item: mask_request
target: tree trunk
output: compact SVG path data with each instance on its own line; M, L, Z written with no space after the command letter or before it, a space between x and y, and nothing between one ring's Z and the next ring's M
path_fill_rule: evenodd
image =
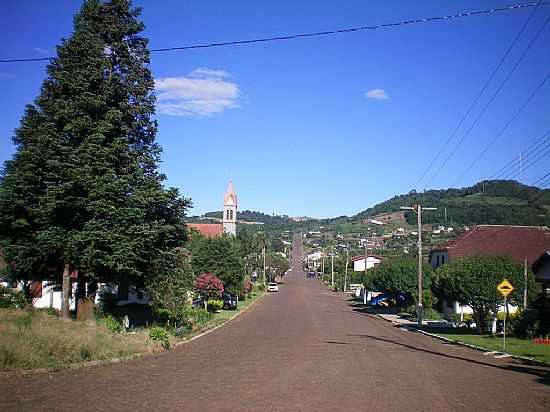
M487 311L486 311L482 309L474 309L474 318L476 322L476 328L479 334L482 335L486 333L487 331Z
M77 308L76 319L80 321L84 321L93 319L94 311L95 294L97 287L97 282L87 282L83 279L80 279L78 283L77 292Z
M62 280L62 295L61 318L63 319L68 320L70 319L69 304L70 290L71 284L69 266L68 264L65 264L63 271Z

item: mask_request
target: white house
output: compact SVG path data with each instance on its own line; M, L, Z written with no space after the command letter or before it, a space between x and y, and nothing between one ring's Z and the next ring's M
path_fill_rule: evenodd
M352 257L353 268L354 272L361 272L365 271L365 260L366 260L366 269L368 270L374 267L382 262L382 257L373 255L368 255L366 259L365 258L365 256L358 256Z

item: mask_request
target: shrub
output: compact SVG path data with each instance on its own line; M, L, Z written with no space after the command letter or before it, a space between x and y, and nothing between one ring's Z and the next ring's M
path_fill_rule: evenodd
M163 348L165 349L169 349L170 347L170 338L168 333L165 328L159 327L152 327L149 332L149 336L152 341L160 343Z
M207 301L207 310L211 312L215 312L221 310L223 307L223 301L221 300L216 300L212 299Z
M112 332L114 333L119 332L122 330L122 323L111 315L109 315L105 318L104 319L104 323L107 329Z
M22 291L17 290L0 286L0 308L7 309L19 309L23 308L28 304Z
M195 282L193 290L198 294L205 300L218 299L223 295L224 287L220 279L211 273L203 273Z
M264 291L265 289L265 285L262 283L260 283L257 287L258 291Z

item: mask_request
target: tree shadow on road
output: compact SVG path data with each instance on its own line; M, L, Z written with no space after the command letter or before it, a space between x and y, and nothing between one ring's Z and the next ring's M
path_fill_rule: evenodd
M431 355L458 360L482 366L532 375L537 377L536 381L545 385L550 385L550 368L541 366L534 362L530 362L526 360L521 360L513 359L514 365L498 365L453 355L448 354L419 347L387 338L369 335L367 334L350 334L349 337L358 337L401 346L411 350L430 354ZM443 343L448 345L459 346L452 343Z

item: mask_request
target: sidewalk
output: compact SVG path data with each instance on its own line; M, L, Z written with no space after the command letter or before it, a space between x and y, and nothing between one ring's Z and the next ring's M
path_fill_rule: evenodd
M406 327L416 328L418 324L416 321L411 320L403 318L397 314L385 314L377 313L378 316L394 324ZM447 321L441 320L423 320L422 325L427 326L431 328L448 328L451 326Z

